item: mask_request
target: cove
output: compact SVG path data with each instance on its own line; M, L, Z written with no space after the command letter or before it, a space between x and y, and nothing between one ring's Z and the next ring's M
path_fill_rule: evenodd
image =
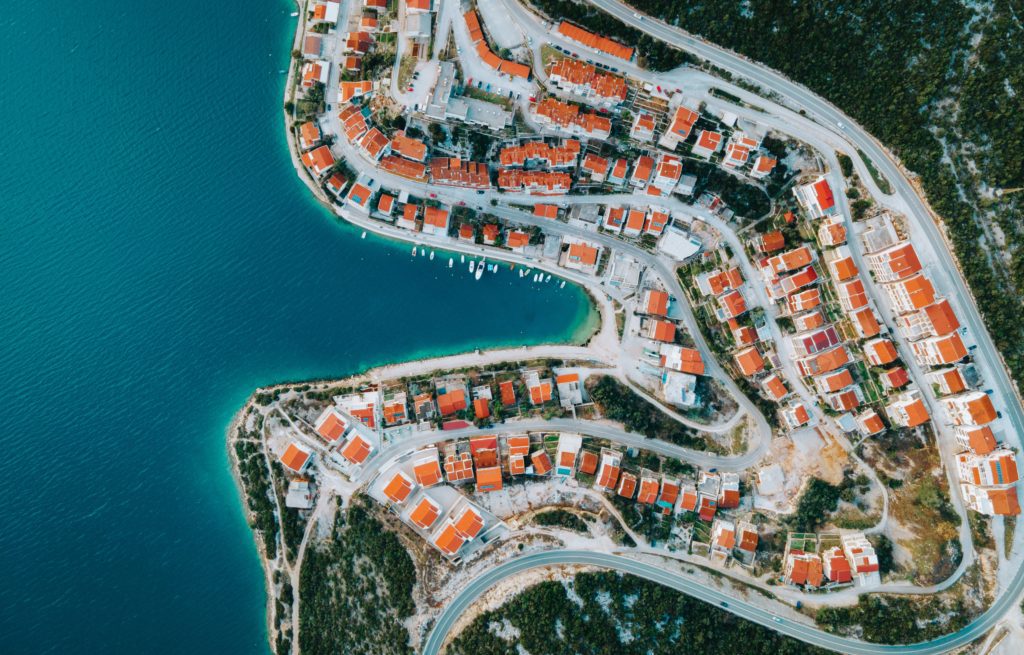
M478 348L570 340L593 317L587 296L573 285L532 287L505 270L476 282L462 266L448 270L446 259L411 258L407 244L384 241L335 222L295 176L282 135L280 104L294 25L289 2L221 3L100 1L62 4L53 11L28 3L9 5L0 20L3 174L0 178L0 396L4 401L0 419L0 495L4 653L182 652L203 653L266 652L263 585L256 553L228 468L223 434L232 415L255 387L278 381L346 375L376 364Z

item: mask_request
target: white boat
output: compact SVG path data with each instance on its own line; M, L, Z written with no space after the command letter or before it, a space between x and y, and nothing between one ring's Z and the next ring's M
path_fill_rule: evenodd
M499 265L497 264L495 264L493 268L493 273L497 273L499 269Z
M435 255L434 251L431 251L429 257L429 258L431 261L433 260Z
M367 232L364 230L361 235L361 239L365 239Z
M420 247L420 255L422 256L426 254L425 248Z
M462 255L460 255L460 263L465 263L465 258L464 254Z
M299 13L297 12L291 12L290 15L292 17L298 17Z
M413 257L415 257L417 253L417 249L416 246L413 246L412 251L411 253Z
M449 259L448 267L452 269L454 261L453 258L451 258Z
M564 279L560 284L559 288L564 288L565 284L565 283Z
M477 280L481 279L484 269L482 265L478 267L475 275L475 279Z
M545 279L545 283L550 282L551 276L552 275L548 274Z
M520 278L524 277L524 273L523 269L519 269L518 274Z
M469 272L472 273L475 271L475 261L471 260L469 264Z

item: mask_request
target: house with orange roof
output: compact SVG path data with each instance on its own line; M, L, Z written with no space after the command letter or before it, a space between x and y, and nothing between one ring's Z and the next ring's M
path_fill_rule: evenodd
M927 337L945 336L955 331L960 327L960 323L948 300L944 298L934 303L914 312L902 315L897 320L897 327L906 339L913 341Z
M491 187L490 174L487 165L483 163L468 161L457 158L431 158L429 166L432 182L436 184L463 188L480 189L487 189Z
M752 523L745 521L740 521L737 525L737 541L735 548L740 551L746 565L752 564L759 540L758 536L757 527Z
M736 535L736 529L734 523L720 518L716 518L712 526L710 544L710 551L709 556L711 560L720 563L725 563L731 556L737 542Z
M652 320L648 320L645 336L650 339L666 343L674 343L676 334L676 325L670 321L662 320Z
M705 296L712 295L717 296L727 291L739 288L743 283L743 279L742 274L738 267L733 267L724 271L717 269L710 271L703 272L695 277L695 281L699 291Z
M336 407L332 406L327 408L319 415L314 424L317 434L329 444L335 444L344 436L349 427L349 422Z
M365 213L368 212L369 204L373 194L372 190L368 187L360 183L356 183L350 189L345 202L350 206Z
M753 179L763 179L770 175L777 165L777 159L763 152L758 154L756 159L749 174Z
M823 572L828 581L837 585L853 583L852 572L850 564L843 551L839 546L834 546L822 553Z
M457 553L465 543L465 539L457 530L453 522L450 520L444 523L431 537L432 544L446 556L451 557Z
M736 130L731 136L726 146L725 154L722 163L723 168L735 169L743 167L748 161L752 152L760 146L760 141L751 137L742 131Z
M980 391L972 391L941 399L941 403L953 424L959 426L980 426L989 424L997 418L997 413L990 397L987 393Z
M651 183L663 193L667 195L673 193L682 174L683 167L682 161L678 156L666 154L662 154L659 158L655 171L654 177Z
M734 509L739 507L740 499L739 477L737 473L733 472L724 472L720 474L720 484L718 500L718 509Z
M578 472L588 475L596 475L599 460L598 455L591 451L582 451L579 461Z
M629 61L633 60L634 49L606 37L595 34L563 20L559 24L557 30L562 36L594 50Z
M773 401L779 402L789 394L789 392L780 376L776 374L772 374L761 381L761 387L763 394Z
M320 84L325 85L329 78L329 71L330 63L324 60L314 60L305 62L302 66L301 71L301 86L306 89L312 88L316 84Z
M626 210L625 222L622 231L625 236L634 237L639 237L643 230L646 214L644 210L635 208Z
M849 313L868 306L868 297L863 283L861 279L858 277L847 281L836 284L836 289L840 304L844 311Z
M921 309L933 303L935 299L935 294L933 286L929 279L924 275L919 273L906 279L882 286L890 298L894 311L898 314L910 313Z
M300 149L304 151L313 147L321 140L321 130L315 122L310 121L302 124L299 128L299 137Z
M337 198L341 199L348 181L344 176L336 172L330 175L324 183L325 188L332 193Z
M664 515L671 515L680 496L681 486L678 479L662 477L660 492L656 501L657 506L662 509Z
M621 455L614 451L603 449L601 455L601 459L600 466L594 486L606 491L611 491L615 489L618 481L621 470Z
M772 230L757 237L754 241L754 245L756 250L763 253L768 253L778 251L785 247L785 238L781 231L777 230Z
M464 387L456 385L447 385L439 390L437 397L437 404L439 413L444 417L451 416L461 411L465 410L468 406L466 391Z
M796 429L809 424L811 417L806 407L802 403L796 402L780 410L780 414L784 422L791 429Z
M615 207L607 206L602 221L604 228L615 233L620 232L625 224L626 216L626 209L622 207Z
M533 216L553 220L557 220L558 216L558 206L556 205L539 203L534 203Z
M418 162L425 162L427 153L427 146L423 141L413 138L407 136L404 130L393 134L391 145L391 150L393 153Z
M472 480L474 476L473 458L470 452L462 450L455 452L449 452L444 458L443 468L445 477L449 484L456 484Z
M787 296L805 287L815 284L818 278L816 270L813 266L808 266L790 275L778 278L771 283L767 289L769 297L774 301Z
M709 159L721 149L723 137L720 133L709 130L702 130L693 146L691 151L694 156Z
M813 379L817 392L822 395L836 392L853 384L853 378L849 368L841 368L834 371L817 376Z
M499 161L502 167L521 167L527 165L543 165L553 168L570 168L575 166L581 150L581 144L578 140L568 139L558 146L550 145L542 141L528 141L518 145L505 147L499 153Z
M552 400L553 386L550 378L541 379L539 375L538 371L532 370L526 373L524 380L532 406L541 405Z
M986 425L981 426L965 425L963 426L957 426L954 431L957 444L963 449L979 455L986 455L994 451L998 445L993 432L990 427Z
M945 395L955 394L966 390L968 386L967 382L959 367L952 367L933 371L928 374L928 378L931 384L938 388L938 394Z
M359 149L369 158L374 161L378 160L384 155L390 152L390 140L377 128L373 127L360 138L359 143Z
M624 471L620 475L618 488L616 492L618 496L631 499L633 498L637 488L637 478L634 474Z
M417 229L417 223L419 216L419 206L413 202L407 202L403 207L402 215L398 219L396 223L397 227L414 231Z
M556 475L563 476L570 476L574 474L576 460L579 452L582 446L582 436L571 434L562 434L559 438L558 447L555 458L556 466Z
M826 251L825 255L825 259L830 275L835 281L840 282L848 280L857 276L859 272L848 247L844 246Z
M369 80L353 81L346 81L344 80L340 82L340 90L339 101L344 103L349 101L367 98L373 93L373 82Z
M408 519L414 526L424 530L429 530L439 518L442 512L442 508L440 504L428 495L422 494L409 512Z
M863 395L859 385L853 385L840 391L826 396L825 401L832 409L838 412L846 412L859 407L863 399Z
M381 169L411 180L419 182L426 182L428 178L428 170L425 164L406 159L391 154L387 154L381 159L379 165Z
M553 468L550 458L546 450L540 449L532 452L530 456L532 467L532 475L539 476L547 475Z
M377 211L387 216L391 215L394 207L395 197L386 193L382 193L379 199L377 207Z
M814 589L820 587L824 579L823 565L821 559L817 554L809 553L793 549L786 554L784 573L784 581L789 585Z
M449 228L450 212L445 208L433 206L428 206L424 209L422 230L424 234L430 234L438 236L443 236L447 235Z
M656 236L661 235L670 222L671 218L668 210L657 206L651 206L644 228L644 233Z
M339 119L344 127L345 135L348 140L355 144L365 133L368 129L365 117L360 109L353 105L346 105L339 114Z
M689 512L696 512L698 507L699 497L696 487L692 482L681 485L680 494L680 509Z
M407 406L407 397L404 391L390 396L385 399L382 405L382 411L385 425L392 426L404 423L408 421Z
M669 127L659 140L659 145L671 151L675 149L679 143L686 140L691 133L694 125L699 118L699 112L682 105L675 109L675 111L672 116L672 121Z
M343 49L344 54L362 55L366 54L374 43L373 37L370 33L362 31L355 31L347 33Z
M877 338L864 343L864 353L869 363L874 366L883 366L891 363L897 359L898 355L895 345L888 339Z
M425 488L428 488L437 484L442 481L442 475L437 448L429 448L416 455L413 467L413 474L417 483Z
M813 310L792 317L793 324L797 332L804 332L816 329L822 327L825 323L825 319L819 310Z
M877 252L866 255L865 261L874 275L876 282L883 284L904 280L920 272L922 267L913 244L909 242L901 242Z
M313 3L311 7L311 21L318 23L328 23L332 25L336 24L339 16L340 8L340 3L336 0L320 0Z
M406 0L406 12L412 14L432 12L433 10L433 4L432 0Z
M587 153L584 157L581 167L581 171L589 175L592 182L596 183L600 183L604 181L609 167L609 161L592 153Z
M322 56L322 47L323 37L318 34L307 34L303 40L302 54L305 59L320 59Z
M856 420L857 426L860 433L865 436L872 436L885 430L885 425L881 418L875 410L869 408L857 415Z
M655 116L647 112L641 111L636 114L630 130L630 138L645 143L653 141L656 124Z
M297 442L291 442L280 458L281 463L288 469L295 473L303 473L308 467L313 459L313 454L308 448Z
M320 178L334 166L335 160L328 146L323 145L311 151L302 154L301 158L303 163L310 172L312 172L315 178Z
M815 181L794 187L794 194L801 207L809 214L812 219L817 219L836 214L836 205L834 195L831 187L825 176L820 176Z
M477 467L476 472L476 490L479 492L488 492L501 490L503 485L502 478L501 466L495 465L487 467Z
M644 293L643 299L641 305L645 314L663 317L667 315L669 296L665 291L654 289L647 289Z
M474 414L477 419L485 419L490 417L490 403L492 399L491 388L485 385L473 388L473 394L474 398L473 402Z
M360 18L359 27L361 31L370 32L374 32L378 30L379 22L376 16L365 15Z
M817 234L819 242L823 247L833 247L845 244L847 236L846 229L843 220L838 217L832 217L822 222L818 229ZM849 255L847 250L847 256Z
M371 10L379 13L387 10L388 0L364 0L364 6L367 10Z
M488 223L483 226L481 230L482 236L482 240L485 245L496 245L501 233L499 225L492 223Z
M734 290L717 297L717 303L716 316L719 321L726 321L737 317L745 313L748 308L743 294L738 290Z
M734 360L740 373L745 377L751 377L764 370L764 361L758 350L754 347L750 347L734 354Z
M912 390L903 393L894 399L886 408L886 412L890 420L894 425L911 428L924 424L929 420L929 414L919 391Z
M607 177L608 182L615 185L621 185L625 183L628 173L629 166L627 161L623 158L619 158L613 165Z
M812 376L832 371L844 366L851 361L848 353L844 346L840 345L833 349L804 358L797 361L797 365L802 375L807 376Z
M649 182L655 166L655 161L652 157L645 155L641 155L636 161L630 180L630 185L643 190Z
M1015 516L1020 514L1020 507L1016 485L1000 488L987 488L965 483L960 483L961 493L968 508L983 514L993 516Z
M345 444L341 447L340 452L341 456L350 463L356 465L363 464L373 449L372 444L364 437L357 433L353 432L349 437Z
M506 239L506 244L512 251L523 252L530 241L530 235L524 232L513 230L509 232L509 233Z
M791 272L806 267L814 261L814 252L806 246L801 246L767 259L760 264L766 280L771 280L782 274Z
M789 296L786 301L787 310L791 315L818 307L821 302L820 290L816 288L810 288Z
M694 375L705 375L705 365L698 350L691 348L686 348L673 343L666 343L661 345L659 350L660 360L660 366L671 370Z
M967 350L960 337L959 333L955 332L945 336L931 337L910 343L911 349L918 364L922 366L942 366L952 364L967 356Z
M464 223L459 226L458 233L458 239L465 242L472 243L475 241L475 230L473 225L468 223Z
M759 337L757 331L752 327L748 325L740 325L735 318L726 322L728 326L734 342L737 347L749 346L759 342Z
M552 171L525 171L514 169L501 169L498 174L498 188L503 191L514 191L536 195L560 195L568 192L572 183L570 174Z
M401 505L408 499L414 489L415 484L410 477L401 471L396 471L383 488L383 493L390 501L396 505Z
M593 104L610 109L626 100L628 88L623 78L600 71L593 65L573 58L565 57L554 60L548 68L548 81L562 91L585 98Z
M516 398L514 384L511 380L506 380L499 383L500 400L504 408L509 408L516 405Z
M358 73L361 67L362 58L354 55L349 55L344 57L343 62L346 71L352 73Z
M910 380L909 374L905 368L901 366L896 366L882 372L879 377L885 390L889 391L901 388L909 384Z
M873 310L870 306L866 306L851 313L849 317L859 338L862 339L869 339L877 336L881 331L881 326Z
M573 406L582 404L583 400L582 387L580 377L578 373L564 373L556 376L556 384L561 405L567 409L571 409Z
M569 243L569 246L563 264L566 268L571 268L587 272L594 270L598 264L599 254L599 248L584 242Z
M959 475L962 482L978 486L1001 486L1017 483L1019 476L1015 453L1011 450L1004 448L999 448L984 455L980 455L970 452L962 452L957 455L957 462Z

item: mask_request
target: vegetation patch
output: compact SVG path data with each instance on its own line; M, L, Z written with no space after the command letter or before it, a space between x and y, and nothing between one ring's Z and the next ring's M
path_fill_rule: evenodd
M403 623L415 610L412 592L416 579L416 572L412 560L396 535L386 530L381 522L372 515L371 500L358 496L347 512L339 511L330 539L307 547L300 576L300 649L306 655L345 653L351 655L412 655L408 631Z
M583 533L588 533L588 527L587 523L581 516L574 512L563 509L552 509L535 514L532 519L532 522L541 526L560 527Z
M599 405L604 416L609 419L621 422L628 430L640 433L650 438L659 439L694 449L707 449L709 445L706 439L687 427L680 424L662 411L636 394L629 388L610 376L600 376L596 381L592 378L587 381L588 390L593 401Z
M448 655L518 655L523 652L539 655L575 655L579 653L627 655L675 655L689 652L710 655L733 655L741 643L743 652L755 655L819 654L823 651L739 618L728 612L681 593L637 577L610 572L580 573L569 583L546 581L525 590L497 609L481 614L453 640L446 651Z

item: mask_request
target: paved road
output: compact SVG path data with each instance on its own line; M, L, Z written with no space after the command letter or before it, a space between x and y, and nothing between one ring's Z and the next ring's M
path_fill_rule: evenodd
M654 565L617 555L580 550L558 550L520 556L507 561L470 582L448 605L439 616L426 640L422 651L423 655L437 655L455 623L477 598L500 581L534 568L567 564L591 565L627 573L653 581L718 606L727 603L727 610L740 617L811 644L838 652L854 655L890 655L894 654L927 655L942 653L967 644L980 637L999 621L1004 613L1013 605L1014 599L1003 594L990 609L964 629L932 641L900 646L874 644L830 634L809 625L775 617L771 612L710 587Z

